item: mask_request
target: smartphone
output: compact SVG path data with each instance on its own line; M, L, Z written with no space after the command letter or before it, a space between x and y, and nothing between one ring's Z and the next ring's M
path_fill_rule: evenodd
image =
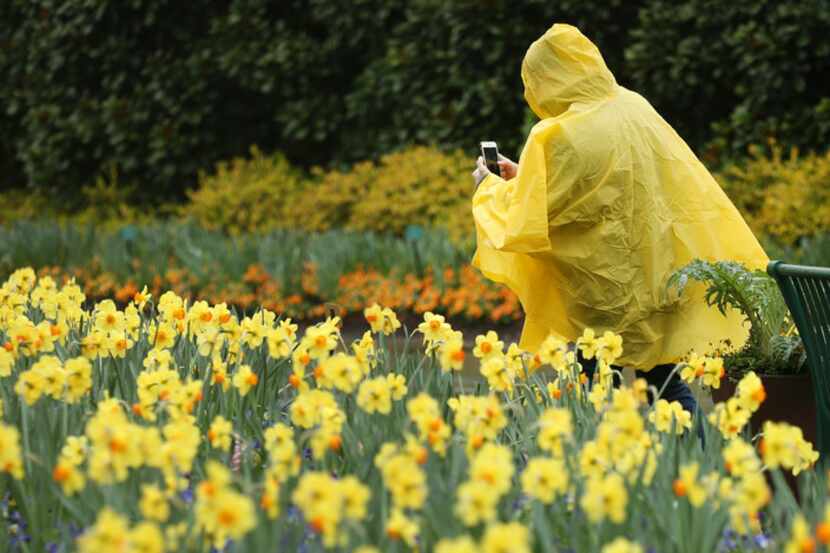
M480 144L482 156L484 159L487 167L490 172L498 176L501 176L498 164L498 148L496 142L492 141L482 141Z

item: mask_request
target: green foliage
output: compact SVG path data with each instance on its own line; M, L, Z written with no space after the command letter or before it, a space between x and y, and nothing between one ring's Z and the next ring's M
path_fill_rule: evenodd
M116 170L112 167L108 177L100 176L92 184L81 187L80 193L71 198L62 197L38 188L14 189L0 193L0 224L7 224L18 221L54 219L83 225L90 224L108 228L122 227L126 224L146 223L171 214L173 210L170 205L157 205L151 212L132 203L137 187L133 185L126 185L120 179Z
M725 365L732 376L747 370L755 370L764 374L797 372L802 369L805 359L804 351L799 337L789 335L792 327L786 303L774 279L761 270L750 271L739 263L728 261L709 262L700 260L695 260L672 275L668 286L675 287L681 292L690 279L708 285L705 298L710 306L718 308L722 314L731 308L738 309L750 326L750 335L747 344L741 351L731 352L725 357Z
M597 43L620 83L643 93L695 148L710 142L714 162L774 135L784 143L812 147L826 144L830 135L830 97L820 84L830 65L830 12L813 0L785 2L741 0L724 5L713 0L601 0L453 1L321 0L251 0L171 2L164 0L10 0L0 3L0 161L4 183L44 187L66 200L115 166L125 183L139 182L133 202L181 200L201 169L245 153L251 144L283 152L294 165L342 168L358 160L373 160L410 144L434 144L473 155L479 139L497 139L504 153L515 156L521 148L529 120L518 69L526 48L556 20L575 24Z
M437 143L444 147L474 148L480 139L499 139L505 153L516 155L521 145L525 110L518 67L526 47L556 20L580 24L605 50L611 67L620 71L625 32L635 20L637 4L620 1L531 0L520 5L504 0L480 3L466 1L290 0L276 3L259 0L168 2L162 0L102 1L11 0L0 5L0 91L0 151L16 160L18 175L3 177L50 188L68 196L114 164L128 182L138 178L146 184L139 190L140 200L180 197L200 169L241 154L253 143L270 152L278 147L290 160L303 166L349 163L382 155L409 143Z
M764 143L770 135L788 144L807 147L823 147L830 138L830 92L820 85L830 68L830 11L824 3L811 0L778 1L774 0L738 0L726 3L713 0L649 0L639 12L639 23L631 32L631 41L626 52L628 74L639 92L643 93L693 146L710 142L709 155L712 160L743 154L751 143Z
M765 239L764 244L765 251L771 259L783 260L787 263L813 266L830 267L830 233L823 233L810 237L803 237L796 246L781 243L775 240Z
M8 224L20 220L39 218L48 218L54 215L54 207L48 196L38 189L13 189L5 192L0 192L0 224Z
M217 3L208 2L173 3L157 0L136 0L129 2L75 0L68 2L49 0L9 0L0 7L2 47L0 51L0 93L4 107L0 122L1 134L13 150L29 183L46 187L67 197L114 165L129 181L139 176L152 182L144 194L149 197L211 162L216 152L211 150L222 124L223 85L217 82L214 61L210 55L206 22L224 13Z
M226 284L241 281L250 265L260 265L290 293L301 290L300 278L306 265L311 262L318 267L321 291L334 296L341 275L363 268L371 268L385 274L416 274L425 265L439 270L461 267L469 261L472 252L454 246L442 232L427 231L419 238L417 255L410 242L403 239L366 232L332 231L316 234L285 230L229 237L218 231L211 231L192 225L173 223L127 226L120 229L103 229L93 225L60 224L42 221L20 221L0 228L0 279L5 279L18 267L31 266L37 270L47 267L98 267L122 280L149 283L158 275L164 275L170 266L175 266L205 282Z
M350 111L359 122L347 144L348 150L365 157L411 143L436 143L473 152L479 140L496 139L505 155L516 156L523 144L526 109L520 72L521 61L528 47L555 22L567 22L578 26L601 47L610 68L624 78L623 55L627 31L635 22L640 1L527 0L519 3L508 0L492 0L487 2L424 0L407 2L399 20L386 31L384 53L370 63L357 81L347 100Z

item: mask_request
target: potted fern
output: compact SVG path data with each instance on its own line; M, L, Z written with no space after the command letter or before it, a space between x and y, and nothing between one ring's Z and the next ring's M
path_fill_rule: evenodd
M705 297L707 304L725 314L727 309L734 308L741 312L750 328L748 342L739 350L726 343L722 352L726 376L718 389L713 390L713 401L724 401L733 395L736 383L746 372L753 371L760 376L766 391L766 401L752 418L752 427L759 430L765 420L783 420L801 427L807 440L814 441L816 414L811 380L806 365L806 353L790 317L789 311L774 279L762 270L750 270L738 263L730 261L711 262L695 260L672 275L668 283L681 293L690 281L700 282L707 286Z

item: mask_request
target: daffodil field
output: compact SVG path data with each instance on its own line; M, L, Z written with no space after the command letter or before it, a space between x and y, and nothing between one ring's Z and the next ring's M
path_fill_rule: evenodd
M91 306L74 281L60 283L21 268L0 287L0 492L5 529L0 538L0 551L157 553L164 551L314 551L484 553L564 552L595 553L754 551L816 552L830 544L830 507L826 474L798 428L768 422L759 435L750 435L747 422L766 396L760 379L750 372L738 385L735 396L706 415L686 413L677 403L647 399L661 393L638 380L613 388L613 365L625 347L618 335L588 331L576 343L584 358L598 360L593 382L589 380L571 346L551 336L537 352L524 352L490 332L476 337L473 352L465 350L464 337L440 316L427 311L417 329L402 328L393 310L374 305L364 310L367 328L361 338L346 344L336 316L304 329L266 309L241 317L223 304L189 303L170 291L154 297L144 289L118 305L107 299ZM676 368L685 380L718 388L723 372L720 360L692 355ZM459 371L470 354L480 361L480 378L463 378ZM784 479L784 472L798 474L800 490L797 502Z

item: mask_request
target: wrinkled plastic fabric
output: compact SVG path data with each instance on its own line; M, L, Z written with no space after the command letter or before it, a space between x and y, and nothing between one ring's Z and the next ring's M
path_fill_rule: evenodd
M689 285L681 296L666 286L672 273L694 259L739 261L754 269L766 267L767 256L730 200L692 151L642 96L618 85L594 44L572 26L556 24L529 48L521 68L526 100L541 121L533 127L520 158L517 177L507 181L491 174L480 185L472 200L478 247L472 262L488 278L507 285L519 296L526 315L520 346L533 352L550 333L572 342L588 327L600 333L608 329L623 335L624 352L620 364L646 371L660 364L678 362L693 350L702 355L729 341L735 348L744 344L749 332L740 314L732 310L725 316L705 303L703 285Z

